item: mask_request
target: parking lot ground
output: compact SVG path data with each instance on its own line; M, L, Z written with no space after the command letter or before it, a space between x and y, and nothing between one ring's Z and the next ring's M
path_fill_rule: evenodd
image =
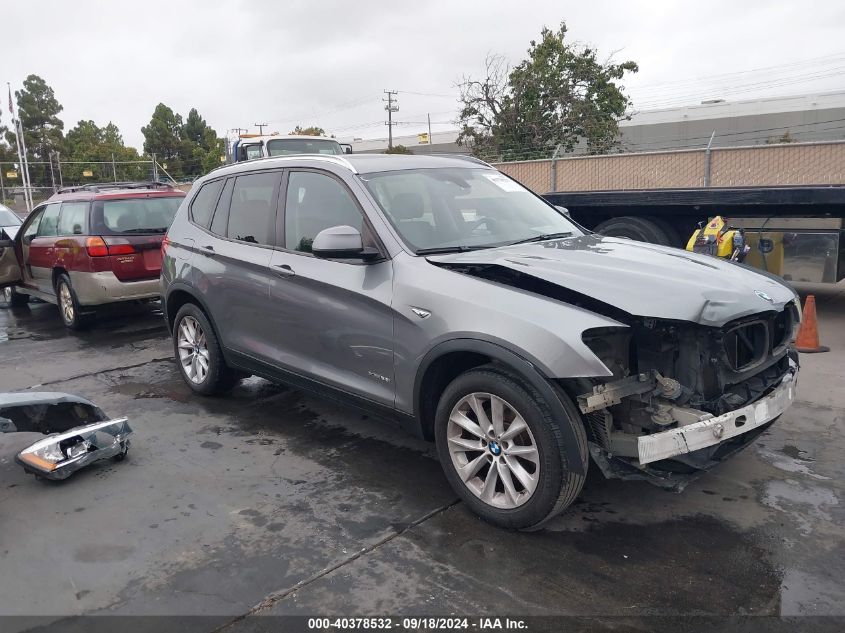
M225 398L196 398L179 379L161 315L153 306L113 311L88 332L66 333L53 306L38 303L22 309L0 309L0 388L68 391L90 398L112 416L128 415L136 435L126 462L98 464L59 484L36 481L13 462L14 453L34 439L32 434L0 434L0 615L44 616L36 620L6 619L0 629L21 630L80 614L206 615L211 620L188 620L184 629L249 628L263 615L434 615L438 614L511 615L845 615L845 433L845 284L812 290L817 296L822 342L833 349L828 354L802 355L798 403L752 446L676 495L639 482L606 481L593 470L577 503L538 533L513 533L490 527L468 512L447 486L431 445L407 436L391 424L309 395L252 377Z

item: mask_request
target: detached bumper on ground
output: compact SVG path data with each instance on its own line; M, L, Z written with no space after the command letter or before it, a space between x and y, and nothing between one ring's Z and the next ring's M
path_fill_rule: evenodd
M637 443L639 462L642 465L682 455L713 446L754 430L770 422L782 414L794 402L797 376L794 370L786 374L779 385L770 394L751 404L720 416L661 432L639 437Z

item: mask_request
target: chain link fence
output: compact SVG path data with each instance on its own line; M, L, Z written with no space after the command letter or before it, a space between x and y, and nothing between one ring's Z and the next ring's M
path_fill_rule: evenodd
M554 159L497 163L496 167L536 192L610 190L663 188L686 188L708 186L755 186L833 184L845 184L845 141L776 144L741 147L702 149L591 156L573 156Z
M45 199L64 187L93 183L159 180L166 177L166 173L159 164L153 160L123 161L63 161L58 158L52 161L29 161L30 188L34 205ZM26 212L24 174L18 162L0 162L0 202L19 212Z

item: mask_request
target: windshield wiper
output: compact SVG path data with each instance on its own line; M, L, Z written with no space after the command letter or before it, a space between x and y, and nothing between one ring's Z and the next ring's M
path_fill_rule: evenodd
M545 241L547 240L564 238L573 236L573 232L561 232L557 233L551 233L538 235L509 243L508 245L513 245L536 242Z
M474 246L461 245L457 246L448 246L419 249L415 251L417 255L438 254L453 253L466 252L483 249L492 247L486 246Z

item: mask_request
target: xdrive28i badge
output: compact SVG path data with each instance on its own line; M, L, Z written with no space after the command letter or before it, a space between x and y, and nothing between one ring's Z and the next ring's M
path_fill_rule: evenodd
M774 299L769 295L763 291L755 290L755 294L760 298L770 303L774 303Z

